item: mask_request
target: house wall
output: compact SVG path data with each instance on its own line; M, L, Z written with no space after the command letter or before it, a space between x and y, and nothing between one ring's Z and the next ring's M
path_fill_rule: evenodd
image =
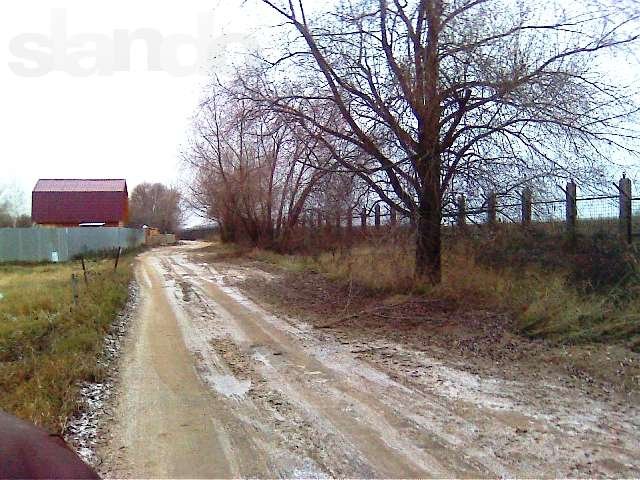
M128 212L128 196L126 192L43 192L33 191L32 196L32 217L34 222L41 225L74 226L84 223L104 223L108 226L116 226L127 222Z

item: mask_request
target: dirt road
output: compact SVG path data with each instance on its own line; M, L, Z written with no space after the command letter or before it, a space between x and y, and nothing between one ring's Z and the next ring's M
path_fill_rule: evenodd
M559 476L596 474L630 476L640 475L638 410L579 397L550 380L537 386L468 374L430 358L427 351L409 351L401 345L353 345L295 319L276 317L251 301L234 284L233 279L249 274L271 281L267 272L234 270L200 262L190 246L155 250L140 256L137 272L141 298L123 358L119 401L109 443L101 454L105 462L104 472L114 477L420 477ZM402 371L404 359L414 359L406 380L392 372ZM385 353L390 349L403 355L394 357ZM381 351L375 358L362 352Z

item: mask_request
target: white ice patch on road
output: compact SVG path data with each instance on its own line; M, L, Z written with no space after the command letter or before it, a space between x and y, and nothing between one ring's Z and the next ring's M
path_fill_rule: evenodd
M251 380L238 380L232 375L220 375L210 371L204 374L205 378L207 384L212 387L220 394L228 398L242 399L247 394L251 387Z
M315 463L308 459L304 459L304 464L300 467L295 468L293 471L293 475L291 475L291 478L304 479L328 479L332 477L320 471L318 467Z
M278 276L260 269L236 266L226 265L223 272L217 272L210 264L201 262L199 263L195 263L189 262L190 265L196 265L206 270L213 271L215 280L219 279L225 281L230 278L235 282L241 282L252 277L260 277L267 281L272 281L278 277ZM186 257L180 256L184 259Z
M252 354L252 358L258 362L259 362L264 365L270 367L271 365L266 356L259 352L255 352Z

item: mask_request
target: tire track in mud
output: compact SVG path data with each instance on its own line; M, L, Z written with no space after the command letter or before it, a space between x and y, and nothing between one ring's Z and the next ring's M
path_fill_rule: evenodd
M309 409L291 402L286 395L259 373L255 367L265 363L268 355L281 356L283 352L276 350L267 351L264 346L255 343L238 331L229 331L220 321L230 325L228 312L211 300L199 286L190 281L193 275L183 271L180 275L175 271L182 268L163 258L162 264L166 276L174 281L173 275L165 272L174 272L182 285L188 283L193 294L198 300L187 305L191 319L199 318L205 320L197 335L207 338L211 353L215 352L237 379L251 379L251 387L235 406L233 414L247 424L255 425L262 434L259 442L266 451L270 451L273 459L272 470L283 477L361 476L366 477L376 476L375 471L362 460L362 454L351 446L345 438L323 419L313 415ZM200 363L199 369L204 382L211 369L211 361L207 367ZM211 323L212 318L219 320L216 324Z
M191 358L182 341L177 325L171 316L164 298L166 293L158 287L161 281L157 273L142 261L137 271L142 301L135 315L131 343L126 347L123 364L120 401L117 407L117 420L113 430L109 450L103 455L109 468L106 474L118 477L183 477L187 470L192 477L231 477L235 470L225 437L220 434L220 426L211 410L205 389L200 388L199 380L193 369L180 367L191 362ZM191 447L197 444L207 445L207 456Z
M323 437L322 450L336 450L328 462L314 452L311 456L322 464L331 475L392 476L456 475L471 476L487 475L491 472L479 462L461 455L452 455L452 445L418 428L411 419L403 417L367 391L381 379L386 387L399 387L377 372L368 372L374 381L349 372L327 368L326 361L319 360L326 352L318 351L303 338L293 335L290 326L278 321L222 285L215 271L202 270L179 255L173 255L163 261L166 268L172 270L184 281L190 282L193 289L200 292L198 297L211 299L217 311L223 310L230 323L264 350L243 364L254 363L253 371L259 372L257 384L267 379L267 383L274 385L288 404L293 404L315 431L308 432L308 437L314 438ZM402 406L414 392L407 390L397 405ZM345 457L350 457L340 469L336 470L336 462Z
M263 415L266 410L253 402L261 382L251 377L249 369L242 369L238 359L242 358L233 341L228 338L229 333L221 322L221 315L214 305L183 276L176 275L171 264L165 257L154 267L164 272L165 288L175 296L171 303L182 329L182 333L186 343L194 356L195 368L203 383L209 387L217 398L215 402L219 411L217 417L233 448L233 454L241 458L236 476L247 477L325 477L324 471L312 460L319 455L307 455L300 451L300 444L291 441L289 446L284 442L275 443L273 438L275 431L271 426L275 424ZM303 423L292 424L289 433L299 431ZM246 460L252 456L260 459L259 466L250 466L255 462ZM284 405L284 400L274 400L272 395L269 402Z
M159 249L141 256L138 272L144 300L138 311L128 371L124 373L125 403L120 407L121 417L121 437L112 448L126 444L125 456L133 467L124 476L293 477L427 477L564 476L590 472L582 463L572 471L569 466L597 432L588 412L573 414L538 404L527 403L527 385L470 375L397 344L362 345L314 329L300 320L276 317L249 300L233 285L232 276L243 272L219 272L219 265L198 264L188 247ZM638 435L626 427L617 446L598 444L613 456L611 469L626 462L633 473L634 456L628 447ZM554 425L560 416L564 422L585 422L580 426ZM585 400L579 406L602 408ZM156 425L168 420L168 427Z
M387 377L384 389L376 389L377 379L370 383L366 397L378 399L399 422L391 424L432 456L455 472L471 466L486 476L615 476L636 477L640 471L640 458L637 447L640 437L639 411L634 405L622 403L614 398L604 401L566 387L560 379L540 377L534 373L517 381L470 373L456 367L458 359L453 351L451 363L429 357L428 350L409 348L393 341L377 341L361 343L362 337L312 330L298 319L275 318L254 305L235 287L246 279L270 281L275 277L256 268L221 262L214 265L194 263L193 259L206 257L192 253L188 258L178 254L178 263L186 263L201 278L207 279L238 302L262 316L261 325L272 325L296 338L308 355L321 358L322 363L340 376L348 376L351 369L368 378L372 373ZM345 383L358 385L358 379ZM370 352L362 356L362 348ZM404 422L410 426L402 430Z

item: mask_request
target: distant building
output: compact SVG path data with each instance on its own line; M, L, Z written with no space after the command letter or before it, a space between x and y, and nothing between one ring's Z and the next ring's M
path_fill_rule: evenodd
M41 226L62 227L87 226L108 226L112 227L123 226L128 222L128 193L125 179L40 179L37 183L32 193L32 218L35 223Z

